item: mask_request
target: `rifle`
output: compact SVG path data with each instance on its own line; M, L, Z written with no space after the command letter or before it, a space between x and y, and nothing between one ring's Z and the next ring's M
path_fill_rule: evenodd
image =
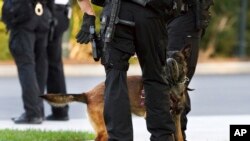
M115 24L118 23L119 19L118 21L118 16L120 9L120 5L121 1L119 0L112 0L112 6L110 19L105 35L104 42L110 42L112 39L114 35L115 28Z

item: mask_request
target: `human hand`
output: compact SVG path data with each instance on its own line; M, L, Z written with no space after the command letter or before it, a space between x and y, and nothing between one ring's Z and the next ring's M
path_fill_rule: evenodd
M95 27L95 16L87 14L88 13L84 13L83 20L80 31L78 33L76 36L77 42L81 44L85 43L86 44L90 42L91 38L90 27Z

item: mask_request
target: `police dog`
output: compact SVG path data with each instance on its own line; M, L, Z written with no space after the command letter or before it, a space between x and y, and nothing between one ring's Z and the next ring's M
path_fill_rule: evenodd
M171 105L170 111L173 117L173 119L176 125L176 129L175 138L176 141L183 141L180 122L180 116L184 107L185 103L185 97L187 89L188 89L185 83L188 79L186 76L187 71L187 67L186 60L189 56L190 45L188 45L180 51L168 51L167 68L167 73L166 77L169 83L170 87L169 92L171 101L170 107ZM96 86L90 91L79 94L47 94L40 97L44 98L47 101L54 106L64 106L70 102L76 101L77 102L81 102L87 104L87 110L89 118L97 136L96 135L95 141L107 141L108 135L105 126L103 114L104 100L104 90L105 88L104 81ZM146 115L145 111L145 107L143 103L144 98L143 89L143 84L141 76L128 76L127 81L129 98L130 100L130 104L132 113L138 116L144 117Z

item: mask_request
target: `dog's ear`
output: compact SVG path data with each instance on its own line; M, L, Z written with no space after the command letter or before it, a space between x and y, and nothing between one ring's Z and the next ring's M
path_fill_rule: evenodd
M190 44L188 44L184 46L185 47L181 49L181 51L185 58L189 58L190 56L191 49L192 45Z

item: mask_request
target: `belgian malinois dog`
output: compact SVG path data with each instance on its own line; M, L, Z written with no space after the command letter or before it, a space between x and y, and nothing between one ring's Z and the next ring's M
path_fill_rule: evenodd
M167 74L166 78L169 82L170 86L169 92L171 100L171 112L176 126L175 141L183 141L180 122L180 117L185 104L185 97L187 89L188 89L185 83L189 79L186 77L187 69L187 65L186 60L189 56L190 45L188 45L180 51L168 51L167 68ZM79 94L48 94L41 96L43 98L48 101L51 105L56 106L64 106L70 102L76 101L77 102L81 102L87 104L87 110L89 118L97 136L96 135L95 141L107 141L108 135L105 126L103 114L104 102L104 92L105 86L104 82L102 82L96 86L92 90ZM128 76L127 81L129 98L130 100L130 104L132 113L138 116L144 117L146 114L145 110L145 106L142 104L144 96L143 91L143 84L141 76Z

